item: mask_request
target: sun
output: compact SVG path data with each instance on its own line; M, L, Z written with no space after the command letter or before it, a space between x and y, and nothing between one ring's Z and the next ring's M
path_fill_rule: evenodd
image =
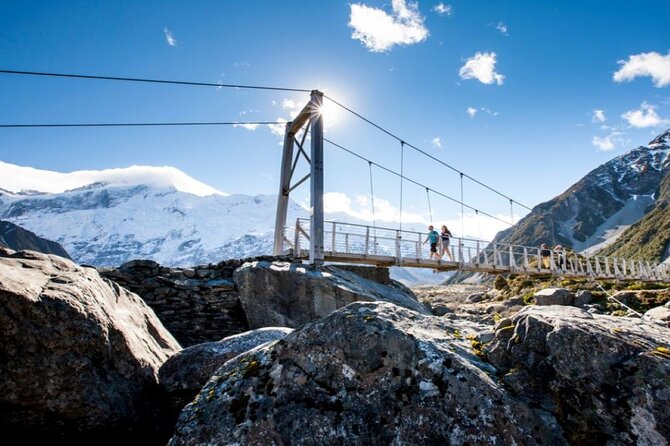
M329 128L335 125L340 124L343 118L344 114L344 110L339 106L327 97L324 97L322 105L319 107L318 111L323 118L325 128ZM339 97L334 95L333 98L337 98Z

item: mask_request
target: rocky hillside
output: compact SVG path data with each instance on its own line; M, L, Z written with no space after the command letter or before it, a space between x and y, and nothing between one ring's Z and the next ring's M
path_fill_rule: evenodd
M12 223L7 221L0 221L0 246L4 246L13 250L28 250L35 251L47 254L54 254L69 259L70 257L64 248L59 244L50 240L45 239L38 236L34 233Z
M629 228L611 245L603 250L601 254L635 258L641 258L658 261L670 259L670 173L663 180L657 194L658 198L653 208L644 217Z
M637 222L653 208L659 196L659 187L670 171L670 130L660 135L645 146L638 147L596 168L562 194L549 201L538 205L516 225L498 234L494 241L533 246L543 243L564 245L580 251L590 248L594 250L602 248L610 244L627 228Z

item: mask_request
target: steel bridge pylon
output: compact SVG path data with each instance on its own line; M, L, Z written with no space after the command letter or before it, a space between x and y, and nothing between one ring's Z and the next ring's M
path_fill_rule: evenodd
M317 90L313 90L309 101L293 121L286 123L284 139L276 217L273 249L274 255L280 255L283 250L287 215L290 193L307 180L310 179L310 208L309 263L317 265L324 264L324 216L323 201L324 183L323 160L323 115L321 111L323 103L323 93ZM309 173L291 185L296 166L302 156L310 165ZM310 154L308 155L304 145L308 131L311 135L310 144ZM296 137L300 130L307 126L299 141Z

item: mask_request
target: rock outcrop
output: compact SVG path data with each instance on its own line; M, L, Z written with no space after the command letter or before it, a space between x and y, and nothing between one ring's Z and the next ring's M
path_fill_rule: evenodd
M558 445L567 444L556 421L548 411L530 406L507 391L496 381L494 368L481 360L472 349L476 344L466 322L427 316L384 302L359 302L348 305L325 318L306 325L276 343L250 351L227 362L208 382L193 402L182 412L171 445L224 444L492 444Z
M59 243L39 237L34 233L8 221L4 221L0 220L0 245L15 251L26 250L36 251L46 254L54 254L71 260L71 258L66 251Z
M34 440L53 442L101 441L120 442L128 439L154 441L161 436L161 413L163 402L157 379L158 369L165 360L181 348L164 328L153 312L139 297L100 277L95 269L80 267L63 258L29 251L21 252L0 249L0 424L5 435L20 434L23 442Z
M310 266L295 263L258 261L246 264L235 270L233 278L238 288L241 303L251 328L258 328L268 326L280 326L296 328L306 323L326 316L337 309L357 301L387 301L423 314L430 314L409 289L397 282L388 286L363 278L351 272L328 266L318 269Z
M670 382L670 331L653 323L647 323L639 319L594 315L573 307L555 306L538 307L530 306L516 314L507 325L498 328L495 338L485 349L487 358L501 371L503 382L517 394L554 415L562 425L565 436L571 444L623 444L656 445L668 444L670 437Z
M179 411L192 400L218 368L233 357L248 351L263 344L281 339L294 330L280 327L269 327L246 332L225 338L219 341L200 344L187 348L170 357L162 366L159 371L159 382L168 392L175 408Z

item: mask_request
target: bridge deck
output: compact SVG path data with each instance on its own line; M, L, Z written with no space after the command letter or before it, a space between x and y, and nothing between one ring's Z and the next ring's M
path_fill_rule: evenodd
M638 280L643 281L670 281L670 265L654 263L636 259L626 259L602 256L584 256L576 253L552 252L550 256L543 258L539 248L496 243L478 240L454 238L450 241L450 250L454 260L431 259L427 245L423 243L426 237L424 233L335 222L326 222L324 227L325 243L324 252L325 260L331 262L365 264L379 266L397 266L434 269L440 271L460 271L494 273L518 273L532 275L550 275L570 277L586 277L598 279ZM297 219L295 227L286 228L284 236L284 253L299 259L309 259L309 220Z

